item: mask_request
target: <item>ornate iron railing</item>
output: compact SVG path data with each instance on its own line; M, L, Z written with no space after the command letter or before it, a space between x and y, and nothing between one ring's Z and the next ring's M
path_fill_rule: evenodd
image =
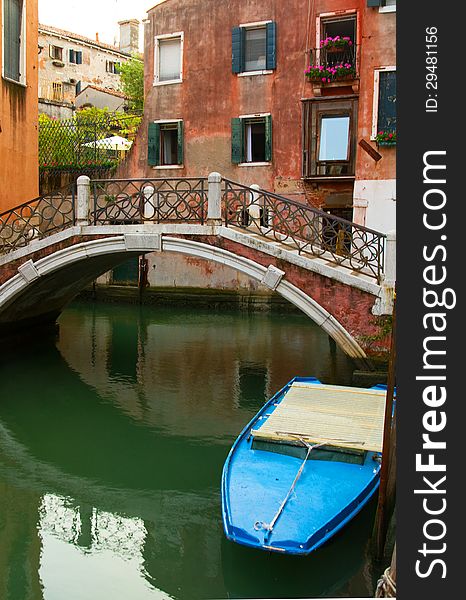
M95 180L91 181L91 194L93 205L91 216L91 222L95 224L117 224L151 222L159 223L168 222L187 222L204 224L207 214L207 178L163 178L159 179Z
M334 81L356 79L359 75L359 47L355 45L329 48L324 47L320 48L310 49L308 53L309 59L309 71L305 70L309 80L324 83L330 83Z
M26 245L35 239L40 239L67 228L75 223L76 184L71 184L57 191L49 193L0 214L0 255L9 252Z
M254 189L224 178L223 189L223 219L226 226L234 226L260 235L281 243L300 253L304 253L319 257L326 257L333 262L358 272L362 272L381 281L384 262L385 235L365 227L327 213L302 203L259 189Z

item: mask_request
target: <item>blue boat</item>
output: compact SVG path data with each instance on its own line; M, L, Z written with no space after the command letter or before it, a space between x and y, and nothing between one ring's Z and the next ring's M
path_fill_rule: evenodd
M369 500L379 485L386 391L386 386L376 386L370 389L327 385L312 377L296 377L269 400L244 429L235 442L225 462L222 477L222 513L224 530L229 540L247 546L268 551L300 555L307 555L322 545L354 517Z

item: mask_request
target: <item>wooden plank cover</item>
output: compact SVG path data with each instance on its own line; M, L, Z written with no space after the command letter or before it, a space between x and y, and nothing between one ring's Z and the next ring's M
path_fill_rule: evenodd
M382 390L372 390L364 388L299 383L295 381L270 417L257 429L252 431L253 436L258 439L273 441L296 441L300 437L306 441L313 443L327 442L331 445L359 450L382 452L384 415L386 392Z

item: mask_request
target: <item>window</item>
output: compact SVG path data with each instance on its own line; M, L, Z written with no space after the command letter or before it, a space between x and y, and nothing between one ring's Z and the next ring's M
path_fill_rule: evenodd
M75 90L75 94L76 96L80 94L82 90L82 83L83 82L79 81L76 83Z
M63 83L61 82L53 82L52 85L52 100L60 102L61 101L63 101L64 95Z
M379 7L380 12L391 12L396 11L396 0L367 0L367 6L370 7Z
M175 33L177 34L164 35L155 37L155 55L154 59L155 67L155 74L154 85L161 84L177 83L182 81L182 65L183 43L183 33Z
M374 139L378 132L383 131L389 133L396 133L396 72L395 67L386 67L384 68L375 70L374 77L374 94L373 111L372 132L371 139Z
M26 31L25 4L24 0L4 0L3 5L3 31L2 74L4 77L19 83L25 84L25 74L26 70L25 51Z
M233 28L232 33L232 72L238 74L244 73L246 74L259 73L276 68L276 26L275 22L270 21L266 22L253 23Z
M303 178L354 177L355 151L355 136L357 116L357 97L353 96L344 98L307 100L303 102Z
M181 166L183 163L183 120L171 120L169 121L161 121L150 123L148 133L148 163L153 166L160 167L167 167Z
M270 162L272 159L272 128L271 115L251 115L232 119L232 162L235 164L261 164Z
M82 51L78 51L71 49L69 51L69 62L71 63L78 64L82 64Z
M106 71L109 73L115 74L119 74L120 72L120 63L112 61L106 61Z
M49 50L50 57L55 60L62 61L63 59L63 48L58 46L52 45L50 45Z

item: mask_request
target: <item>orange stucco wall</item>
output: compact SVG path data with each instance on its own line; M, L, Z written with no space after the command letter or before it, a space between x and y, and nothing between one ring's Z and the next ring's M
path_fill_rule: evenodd
M37 129L38 111L38 98L37 33L38 23L37 0L26 0L26 86L20 85L0 77L0 212L32 199L38 195L38 133ZM3 14L2 0L0 0L0 38ZM2 64L2 45L0 41L0 64Z
M306 52L316 46L321 16L355 14L357 19L356 43L361 47L359 88L356 92L359 104L356 142L363 138L376 149L376 143L371 141L372 109L375 67L395 64L395 14L381 14L377 8L368 8L366 0L319 0L309 3L298 0L232 0L228 3L215 0L169 0L149 10L145 34L145 118L127 164L121 171L121 176L174 177L207 175L209 171L216 170L226 177L248 184L256 183L263 187L300 199L304 194L308 201L318 206L324 204L329 194L342 194L352 200L353 181L302 182L302 99L314 97L314 86L304 77L304 69L309 64ZM277 26L277 67L271 74L244 76L233 75L231 67L231 32L233 27L243 24L273 19ZM238 166L231 163L231 118L253 113L271 113L273 133L273 164L259 167ZM184 121L184 168L170 169L154 169L147 164L147 125L151 120L180 118ZM184 32L183 83L154 86L154 35ZM377 163L357 145L355 179L388 179L394 177L394 148L379 150L384 158ZM322 87L321 96L335 96L356 93L350 85Z

